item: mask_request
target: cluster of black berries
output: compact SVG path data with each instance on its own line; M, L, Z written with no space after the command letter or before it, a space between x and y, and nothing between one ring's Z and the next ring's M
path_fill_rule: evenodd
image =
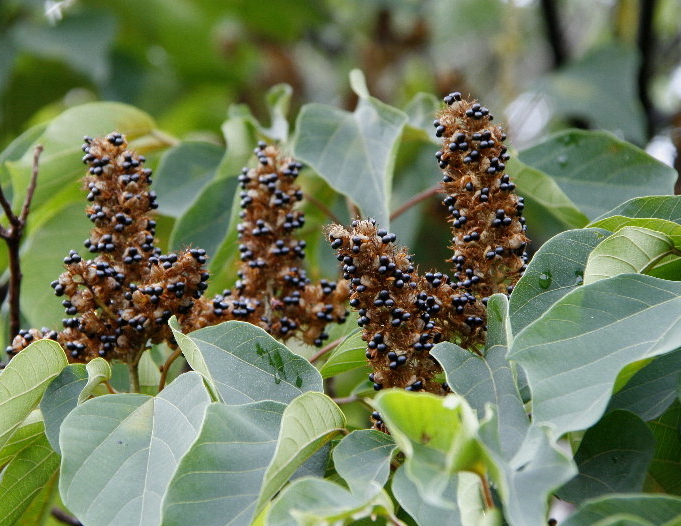
M324 280L314 285L302 267L306 245L305 241L296 239L293 234L305 224L304 212L294 207L303 199L303 193L295 183L301 169L301 164L282 155L277 148L260 142L254 152L258 162L254 168L244 168L238 178L241 188L240 215L241 223L237 226L241 264L235 286L216 296L204 314L206 325L229 319L238 319L258 325L283 341L296 335L307 343L321 346L328 337L324 329L329 322L343 322L347 314L345 304L348 294L346 285Z
M440 341L449 340L475 351L484 341L486 326L486 304L490 295L499 292L509 293L525 268L527 242L522 199L513 193L514 185L504 172L509 156L503 143L506 138L501 128L490 124L493 118L488 109L476 103L463 100L460 93L453 93L445 97L446 106L435 121L436 135L443 138L443 148L435 154L443 174L444 203L450 214L452 227L453 273L451 277L440 272L429 272L419 275L405 249L394 246L395 236L377 227L374 220L354 221L349 229L334 224L328 231L331 244L343 265L343 276L350 284L351 293L350 305L357 310L367 347L366 356L372 368L369 376L376 390L386 387L399 387L442 394L449 391L448 385L436 381L441 369L428 353ZM372 419L376 428L383 428L380 414L373 413Z
M86 259L72 249L64 259L65 271L51 285L56 295L67 297L61 302L69 318L63 319L63 331L22 331L7 350L11 356L36 338L51 338L60 342L73 361L88 361L96 356L132 360L151 343L172 342L172 334L166 322L175 314L183 327L194 328L194 309L205 288L208 275L202 267L206 262L205 250L195 249L164 255L155 245L154 237L156 224L148 215L156 206L156 195L149 189L152 171L143 167L145 159L127 148L127 143L121 134L113 133L102 139L85 138L83 162L89 166L83 185L88 190L86 215L95 225L84 245L93 258Z

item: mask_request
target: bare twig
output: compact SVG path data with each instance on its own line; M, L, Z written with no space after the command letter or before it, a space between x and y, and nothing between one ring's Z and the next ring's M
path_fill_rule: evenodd
M438 184L425 190L414 196L404 203L397 209L391 213L390 218L391 221L395 219L401 215L409 209L417 204L422 201L440 192L442 187Z
M329 343L314 354L309 360L312 364L313 363L320 358L335 348L345 337L341 337Z
M540 0L541 8L548 39L551 49L554 69L560 68L568 59L568 55L564 38L561 30L558 9L554 0Z
M76 518L68 514L59 508L53 507L51 510L51 515L57 520L62 523L72 526L83 526L83 524Z
M480 481L481 481L483 497L485 502L486 509L493 509L495 506L488 481L487 482L487 477L483 475L479 475Z
M639 6L639 20L637 40L637 44L640 54L640 63L638 73L638 96L645 113L646 123L647 139L651 138L655 132L655 109L649 91L652 74L654 70L653 58L655 47L655 35L653 29L653 23L656 0L640 0Z
M332 221L337 224L341 224L340 220L325 204L315 198L315 197L308 193L304 193L304 199L316 207L328 217Z
M20 325L20 289L22 277L19 252L21 240L36 186L39 169L39 158L44 148L40 144L35 147L31 177L19 217L14 213L0 186L0 205L4 211L9 223L7 227L0 226L0 238L4 239L8 248L8 254L10 275L9 282L10 340L19 333Z
M162 391L165 385L169 369L172 364L181 354L181 349L179 346L167 359L165 363L161 366L160 371L161 375L160 377L158 391Z

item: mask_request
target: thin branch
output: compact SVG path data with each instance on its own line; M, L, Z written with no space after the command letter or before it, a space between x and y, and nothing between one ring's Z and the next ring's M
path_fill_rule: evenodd
M321 211L332 221L337 224L341 224L340 219L324 204L308 193L304 193L304 199L316 207Z
M491 509L495 508L495 506L491 492L491 490L487 478L483 475L479 475L480 481L481 481L483 497L485 502L486 509Z
M561 29L558 8L554 0L540 0L541 8L548 39L551 49L554 69L560 68L568 59L568 55L564 38Z
M333 400L337 405L347 404L359 401L361 399L357 396L355 395L351 395L346 397L333 398Z
M62 523L72 526L83 526L83 524L76 518L68 514L59 508L53 507L51 510L51 515L57 520Z
M653 70L653 58L655 47L655 35L653 29L653 23L656 4L656 0L640 0L639 7L639 20L637 40L637 44L640 55L640 63L638 73L638 95L646 117L646 124L647 138L651 138L655 132L655 109L649 92L649 88Z
M425 190L414 196L404 203L397 209L391 213L390 218L391 221L395 219L401 215L409 209L417 204L422 201L434 195L435 195L441 191L441 186L438 184Z
M313 363L320 358L335 348L345 337L341 337L329 343L321 349L314 354L309 360L312 364Z
M162 391L165 385L169 369L172 364L181 354L181 349L179 346L167 359L165 363L160 368L161 375L160 377L158 391Z
M28 215L31 202L36 188L39 169L39 158L43 151L43 145L37 145L34 152L32 171L30 182L26 194L22 209L18 219L23 229Z

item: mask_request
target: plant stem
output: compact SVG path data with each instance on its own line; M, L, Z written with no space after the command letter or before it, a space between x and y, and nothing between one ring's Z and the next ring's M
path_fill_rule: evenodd
M76 518L69 515L65 512L59 508L53 507L51 510L51 515L58 521L65 524L72 526L83 526L81 522Z
M414 196L407 201L403 204L397 209L391 213L390 218L391 221L395 219L401 215L409 209L417 204L422 201L440 192L442 187L438 184L425 190Z
M161 373L158 390L159 392L163 390L166 382L168 371L173 362L181 355L181 349L179 346L167 359L165 363L161 367L160 371Z
M345 337L341 337L329 343L321 349L314 354L309 360L312 364L313 363L336 347Z
M130 393L140 393L140 388L139 375L138 364L133 360L128 360L127 364L128 368L130 387Z
M10 272L9 291L9 319L10 342L20 331L20 291L22 276L20 264L20 244L33 196L35 192L39 170L39 158L44 148L38 144L35 149L31 176L19 217L13 211L0 186L0 205L4 211L9 223L7 227L0 226L0 238L4 239L8 248L9 268Z
M653 21L656 4L656 0L640 0L639 5L639 21L637 43L640 54L640 62L638 74L638 96L645 113L646 123L647 139L649 139L655 134L655 109L649 91L649 87L654 69L653 58L655 47L655 34L653 30Z
M341 224L341 220L323 203L308 193L304 193L304 199L316 207L322 212L333 222L337 224Z
M548 39L551 49L554 69L560 68L567 60L568 56L560 25L558 8L554 0L541 0L540 4Z
M478 475L481 481L483 497L485 502L486 509L491 509L495 508L495 506L488 481L485 475L479 474Z
M354 395L350 395L350 396L338 398L333 398L333 401L338 405L346 404L358 401L361 399L358 396Z

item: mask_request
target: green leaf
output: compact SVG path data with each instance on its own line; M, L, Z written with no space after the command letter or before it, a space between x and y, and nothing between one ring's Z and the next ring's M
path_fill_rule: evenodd
M681 308L681 284L641 275L621 275L577 288L562 298L516 336L510 358L520 363L526 372L533 395L533 415L535 422L552 426L557 437L570 430L586 429L595 423L604 412L619 371L629 363L666 353L677 348L681 338L678 314Z
M262 329L245 322L231 321L214 326L204 328L186 335L181 333L175 320L171 319L170 325L177 341L191 367L206 378L225 402L231 404L237 404L263 400L272 400L287 403L306 391L323 391L322 378L318 371L305 359L293 353Z
M517 159L510 159L509 164L509 173L513 173L513 181L517 186L517 191L525 200L525 208L523 213L532 232L532 237L546 240L565 230L584 227L588 223L588 219L577 207L563 191L554 179L537 168L528 165Z
M666 412L647 424L655 437L656 444L654 456L650 466L644 487L644 491L651 492L662 492L677 495L681 495L681 404L678 400L668 408Z
M478 422L474 412L463 397L451 394L443 398L427 393L413 393L396 390L381 391L372 403L380 413L390 432L406 458L405 463L407 475L418 486L420 494L430 504L441 506L449 500L444 493L449 484L450 478L458 471L466 470L480 474L485 472L484 464L485 456L477 438Z
M658 357L635 373L622 389L613 395L608 406L607 411L618 409L629 411L635 414L645 421L659 417L677 397L677 392L681 375L681 350L675 351Z
M262 130L272 139L282 142L286 142L288 138L289 126L287 115L290 105L293 90L291 86L287 84L282 83L274 86L269 89L266 95L266 101L270 117L270 127Z
M534 168L544 172L553 178L570 200L589 218L593 220L626 200L643 195L671 194L676 177L675 171L670 167L656 160L638 148L605 132L568 130L554 135L536 146L519 153L520 160Z
M572 459L555 444L555 440L549 430L534 424L530 426L521 445L512 457L505 455L499 442L499 425L496 411L492 411L485 421L481 423L479 434L486 447L490 475L495 483L503 506L503 513L508 523L514 526L534 526L545 521L549 497L553 491L572 478L576 472Z
M169 244L173 250L178 250L193 246L201 247L211 254L217 250L227 233L232 213L232 197L236 190L238 182L236 178L219 178L207 184L185 212L176 222L170 237ZM210 216L210 221L205 220Z
M626 514L643 520L645 524L649 523L655 526L671 526L678 523L678 518L681 514L681 498L662 495L630 494L624 495L607 496L588 501L581 506L577 511L565 520L561 522L561 526L588 526L601 525L600 521L609 517Z
M214 177L225 152L224 148L206 142L183 142L164 152L155 171L153 188L157 192L159 205L158 212L164 215L175 218L181 217L192 205L201 192Z
M604 279L627 273L644 273L667 255L672 254L674 250L674 240L660 232L643 228L626 226L601 242L590 254L587 263L584 274L584 283L589 284Z
M42 415L38 408L30 413L28 417L17 427L10 439L0 450L0 468L9 462L10 460L31 443L39 436L44 434L45 428Z
M61 371L67 364L67 360L63 350L57 343L51 340L40 340L33 343L16 355L0 374L0 412L2 416L0 420L0 450L10 439L13 433L37 405L49 384Z
M637 76L639 58L633 46L625 46L618 43L593 47L581 58L565 65L539 85L539 91L549 95L552 109L567 118L582 118L595 126L624 134L631 140L640 144L645 142L645 118L634 84L630 81Z
M322 377L326 379L347 371L362 367L367 367L367 362L365 354L366 350L366 342L363 341L361 332L356 328L352 333L347 336L336 348L320 370Z
M681 245L681 224L668 220L656 218L632 218L620 215L614 215L592 222L589 226L595 228L601 228L613 232L618 232L625 227L637 227L652 230L667 235L673 242L675 246Z
M307 392L294 399L286 408L283 414L281 428L274 456L267 469L256 509L259 514L267 502L286 482L299 466L317 450L327 443L345 427L345 416L338 406L328 397L322 393L312 392Z
M12 526L29 507L40 494L42 489L58 471L59 465L59 457L51 448L44 434L40 434L18 453L2 471L0 478L0 526Z
M160 524L162 499L179 461L191 446L198 434L209 398L200 375L190 372L180 376L156 397L134 394L106 395L89 400L76 408L64 419L60 434L62 457L60 491L63 502L84 523L93 526L118 524L152 526Z
M636 197L618 205L595 220L596 222L612 216L623 216L633 218L657 218L672 221L676 223L681 223L681 196L670 195L658 196Z
M67 185L79 186L79 180L85 171L81 160L82 154L81 147L83 135L103 136L113 131L117 131L126 135L128 141L138 141L140 148L138 154L167 143L159 136L152 136L156 124L147 114L136 108L125 104L114 102L94 102L70 108L51 121L34 143L18 161L6 163L11 174L14 191L14 203L17 208L22 200L31 175L33 160L33 145L42 144L44 149L40 159L40 177L32 203L33 210L40 207Z
M420 526L428 526L438 524L453 526L464 526L460 516L459 500L453 498L449 501L444 501L437 503L431 503L422 498L418 487L406 473L405 465L399 467L392 477L391 489L395 498L400 505L416 522ZM459 477L455 475L448 479L448 485L442 493L455 497L457 493Z
M219 177L228 177L237 175L241 169L253 155L253 149L257 142L258 128L258 123L251 113L249 108L244 105L233 105L229 107L228 118L222 125L221 128L227 147L226 153L218 169Z
M413 139L418 139L437 144L441 141L435 135L435 131L433 125L433 120L435 115L442 107L441 101L436 98L432 93L419 92L408 102L403 111L408 115L408 125L404 132L413 135Z
M372 497L386 484L390 471L390 463L392 455L397 446L392 438L387 434L374 430L356 430L343 438L333 450L333 460L336 471L346 482L352 494L362 498Z
M80 404L92 396L96 388L101 384L110 380L112 375L112 369L108 362L103 358L98 357L88 362L86 365L88 379L86 385L81 392L78 398L78 403Z
M362 499L359 495L354 495L338 484L328 480L316 478L304 478L296 481L286 488L272 506L267 517L267 526L338 526L358 524L357 519L372 516L372 524L376 516L384 515L392 517L391 524L403 526L393 515L392 505L389 498L382 493L372 500Z
M163 526L183 526L189 524L197 526L240 525L248 526L254 518L256 502L261 490L265 473L275 451L285 405L278 402L262 401L238 406L215 403L208 406L203 424L197 439L179 464L167 491L163 504Z
M589 253L610 233L604 230L591 228L562 232L544 244L534 255L524 274L515 286L510 298L510 317L513 329L517 333L544 313L553 304L568 293L583 284L584 271Z
M52 477L46 483L42 484L39 491L33 498L30 504L16 521L13 526L44 526L42 525L54 526L50 521L50 513L58 488L58 464Z
M64 419L78 404L79 397L87 382L88 375L85 364L71 364L64 368L61 372L49 385L40 403L40 407L45 423L45 433L54 451L60 454L59 439L59 433L61 425Z
M389 227L389 204L393 170L399 138L408 118L403 112L369 96L361 73L356 69L351 75L352 86L359 99L356 109L352 113L329 106L315 103L305 105L298 115L294 140L295 156L309 165L337 191L351 198L360 208L366 216L372 216L385 228Z
M574 456L579 473L558 491L560 499L579 504L587 499L610 493L631 493L641 491L647 471L655 449L655 439L646 425L640 418L626 411L618 410L607 414L594 426L586 431Z

